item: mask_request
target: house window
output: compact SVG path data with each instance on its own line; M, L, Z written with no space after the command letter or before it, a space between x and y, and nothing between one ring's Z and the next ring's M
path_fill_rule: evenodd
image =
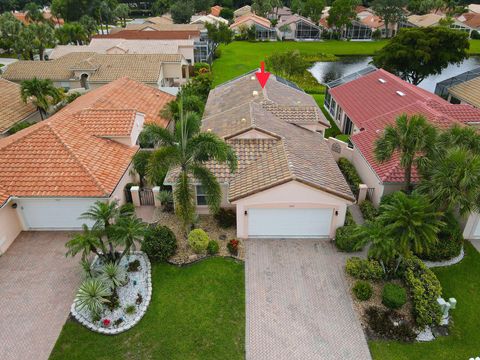
M196 201L197 205L201 206L203 205L207 205L206 195L204 190L202 186L198 185L196 187Z

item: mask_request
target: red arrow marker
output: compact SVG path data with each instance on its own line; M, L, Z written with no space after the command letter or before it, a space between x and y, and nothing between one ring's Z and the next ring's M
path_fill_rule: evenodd
M260 72L256 72L255 74L262 88L264 88L269 78L270 74L269 72L265 72L265 65L263 61L260 63L261 69L261 71Z

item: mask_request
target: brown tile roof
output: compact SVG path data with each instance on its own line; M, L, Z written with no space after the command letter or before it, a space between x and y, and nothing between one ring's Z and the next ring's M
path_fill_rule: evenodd
M86 70L95 71L89 78L89 82L109 82L117 79L126 76L135 80L148 83L157 83L160 76L163 62L181 62L182 58L182 54L100 54L89 52L80 52L76 53L70 53L54 60L48 61L19 61L12 64L7 69L3 75L4 78L14 81L19 81L33 78L50 79L56 81L67 81L75 76L73 70Z
M95 35L94 38L113 38L130 40L134 39L143 40L177 40L194 39L200 37L200 31L196 30L180 31L153 31L131 30L122 30L112 34L99 35Z
M6 138L0 139L0 205L10 196L27 197L109 197L131 163L131 159L138 149L136 146L130 147L101 136L125 135L131 126L135 112L143 112L151 118L158 117L156 92L160 94L160 100L164 93L129 79L124 78L94 90L82 96L48 119Z
M478 77L473 79L454 86L449 89L449 93L455 97L461 100L478 108L480 108L480 77Z
M263 91L252 73L219 86L211 91L206 106L201 128L205 131L210 130L225 138L234 148L238 155L239 169L232 176L224 166L209 164L210 169L221 179L229 182L229 200L233 201L278 185L287 181L298 181L349 200L354 200L353 196L346 182L336 164L321 134L303 128L296 125L323 122L323 115L313 99L307 94L298 89L284 83L272 75ZM248 139L248 146L241 142L239 147L237 135L253 129L266 134L268 139ZM172 181L170 173L166 181Z
M169 15L165 14L161 16L151 17L150 17L146 19L146 22L150 22L154 24L173 24L173 20L172 19Z
M235 28L240 26L246 22L251 21L264 27L269 28L271 27L271 23L269 19L264 18L252 13L248 13L248 14L243 15L236 19L234 23L229 27L231 28Z
M22 101L20 93L20 85L0 78L0 134L3 133L17 123L37 112L36 108L30 100L26 104Z
M474 13L465 13L458 18L456 19L462 22L466 25L474 29L476 29L480 27L480 14ZM462 21L461 19L463 18L464 20Z

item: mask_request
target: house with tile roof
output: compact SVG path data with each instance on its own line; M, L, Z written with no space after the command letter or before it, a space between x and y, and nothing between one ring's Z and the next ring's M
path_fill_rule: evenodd
M67 90L77 88L94 89L126 76L135 80L157 88L163 88L178 87L188 80L188 63L181 54L102 54L90 52L73 52L65 55L57 59L49 61L18 61L8 66L2 77L8 80L19 83L24 80L35 78L52 80L57 87L61 87Z
M221 207L235 209L237 218L237 234L238 238L259 237L295 237L299 238L314 237L332 238L337 228L344 224L347 205L352 204L355 200L328 147L323 135L329 124L313 98L294 85L272 74L263 90L259 84L253 72L218 86L210 92L202 121L202 130L215 133L233 147L238 157L238 171L230 173L228 166L214 162L207 164L222 186L223 198ZM201 186L196 186L197 213L209 212ZM174 186L178 169L170 169L164 184Z
M432 125L442 130L447 129L455 125L464 126L476 126L480 121L480 109L464 104L452 104L440 97L409 83L382 69L378 69L361 76L351 76L344 81L336 82L328 90L325 102L325 107L335 120L343 132L351 135L350 140L352 148L345 146L341 149L332 143L332 151L336 152L336 157L345 157L351 161L357 170L363 182L368 186L370 198L375 205L379 204L382 196L405 188L404 170L401 166L398 154L394 154L391 160L381 163L376 161L374 155L375 141L382 133L386 126L394 124L397 117L404 114L410 116L418 114L423 115ZM412 183L419 182L419 175L414 168L412 175ZM480 224L478 229L465 233L465 237L469 237L475 230L480 236ZM476 216L474 221L479 222Z
M234 31L235 35L241 33L243 29L253 27L255 27L255 40L266 40L273 41L277 39L276 29L272 28L270 20L264 18L252 13L248 13L235 19L234 23L230 25L230 29Z
M299 41L306 40L320 40L322 32L321 27L316 24L309 19L299 15L296 14L292 15L286 15L280 18L280 19L276 26L277 36L284 40L295 40ZM285 30L285 26L288 27L289 31L281 31Z
M212 24L218 26L219 24L223 24L228 25L229 21L221 17L210 14L206 14L208 15L195 15L191 17L190 25L191 24L202 24L204 25L208 23L208 24Z
M448 101L452 103L468 104L480 109L480 77L476 77L474 78L453 86L448 89L449 94Z
M0 139L0 253L4 252L21 231L38 230L79 230L84 222L78 217L97 201L114 201L125 202L124 186L132 181L131 168L132 156L138 151L137 138L145 122L153 122L165 127L169 123L159 115L162 106L175 98L169 94L128 78L122 78L83 95L49 118L5 138Z
M247 14L251 14L252 12L251 6L250 5L246 5L240 8L235 10L234 13L234 19L238 18Z
M10 128L22 122L26 122L30 123L39 121L41 118L38 110L34 104L30 101L24 103L21 98L20 85L9 81L5 79L0 78L0 138L7 135Z

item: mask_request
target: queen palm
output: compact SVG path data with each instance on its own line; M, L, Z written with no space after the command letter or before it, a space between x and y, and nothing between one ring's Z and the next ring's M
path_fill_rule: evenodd
M51 104L52 103L58 103L62 98L63 93L59 89L54 86L52 81L48 79L42 79L32 78L34 79L22 81L21 86L21 97L24 103L31 99L36 106L39 111L42 120L44 119Z
M114 236L117 244L122 245L124 249L119 258L123 258L131 249L135 250L135 244L141 242L146 232L146 226L140 219L133 217L121 217L116 223Z
M74 256L79 253L82 253L82 261L85 261L90 254L93 253L101 257L107 252L103 243L99 237L99 233L94 229L92 230L88 229L88 226L84 224L83 227L83 232L75 235L71 240L67 242L66 246L68 249L66 256Z
M206 194L206 200L212 214L218 212L222 195L220 185L215 176L205 164L210 161L214 161L227 164L231 172L235 172L237 165L236 155L232 148L216 135L211 132L200 132L200 121L198 115L194 113L183 113L182 104L180 100L180 118L176 123L173 132L152 124L147 126L147 132L156 133L154 142L159 148L153 152L149 163L148 172L152 178L152 174L164 173L168 170L172 171L176 177L174 192L175 209L177 214L181 219L185 227L192 223L194 215L195 207L193 186L196 180L202 186Z
M391 160L395 152L398 152L400 159L400 164L404 171L405 180L407 191L411 193L412 187L411 177L412 173L412 169L414 165L425 166L424 163L428 161L428 156L434 149L436 135L436 131L434 127L430 125L424 117L420 115L414 115L410 117L404 114L398 117L395 122L395 126L390 125L386 127L382 135L376 140L374 152L375 158L378 162L382 163Z

